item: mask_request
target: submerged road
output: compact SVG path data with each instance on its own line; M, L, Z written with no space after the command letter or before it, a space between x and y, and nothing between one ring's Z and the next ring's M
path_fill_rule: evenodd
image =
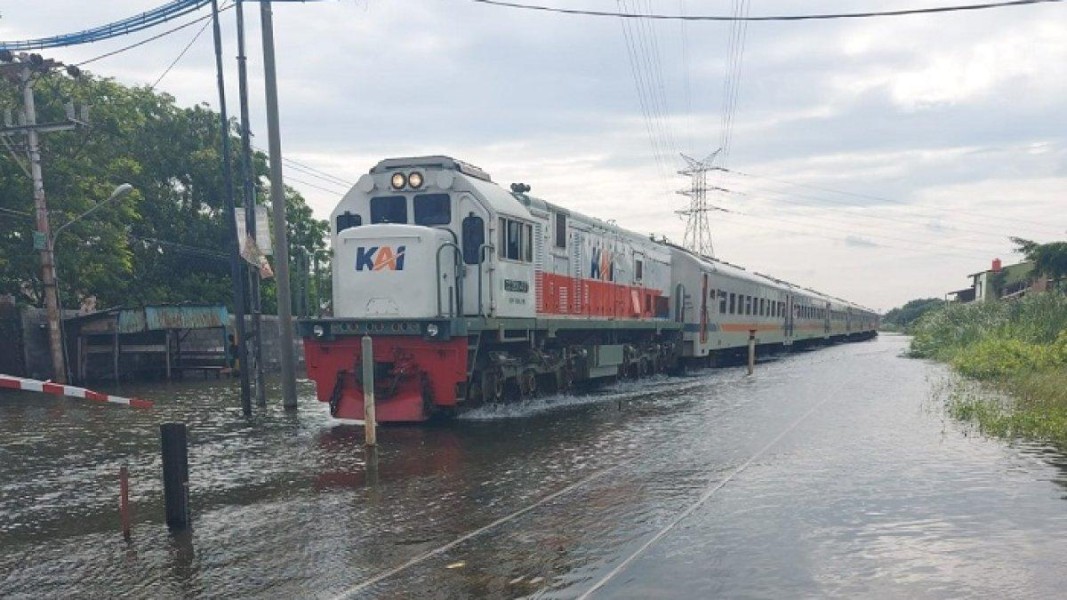
M885 597L889 598L1058 597L1067 578L1067 456L1051 448L987 439L945 416L941 402L949 377L942 366L900 357L906 338L887 335L873 342L837 346L761 364L751 379L735 368L612 386L587 396L546 398L518 407L479 411L444 426L380 429L377 467L366 465L360 428L332 425L305 383L296 416L273 408L249 421L241 418L232 381L123 389L156 401L156 409L136 411L22 394L0 395L0 597L101 597L542 598ZM189 536L170 536L162 523L158 422L188 422L194 530ZM118 468L129 462L136 521L131 544L122 541L117 516Z

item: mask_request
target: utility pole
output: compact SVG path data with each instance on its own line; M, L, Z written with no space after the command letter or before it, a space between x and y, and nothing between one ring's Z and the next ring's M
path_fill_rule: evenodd
M269 143L268 148L270 164L270 190L273 213L274 237L274 250L276 261L276 276L280 341L280 358L283 399L283 405L286 410L295 410L297 406L293 352L293 331L290 289L289 259L286 217L286 207L283 178L273 26L272 8L270 0L263 0L260 5L264 60L265 88Z
M252 167L249 116L247 70L245 48L243 0L236 0L239 92L241 124L243 191L242 195L246 222L246 236L252 240L256 240L256 206ZM255 390L258 407L266 407L265 384L262 362L262 312L259 270L246 268L244 269L250 276L250 295L252 315L252 349L255 366Z
M234 294L235 327L237 340L242 410L244 415L248 416L252 413L245 327L245 286L247 269L244 265L240 256L240 241L238 237L231 165L229 123L227 114L221 39L217 0L211 0L218 90L220 103L220 116L223 180L223 194L226 204L227 224L231 234L230 255L231 277L233 282Z
M718 149L700 162L684 154L680 154L687 164L687 168L677 173L690 177L691 183L688 189L678 191L678 193L690 198L690 205L687 209L676 211L677 214L688 217L683 246L699 255L714 258L714 251L708 215L710 211L725 211L725 209L707 204L707 191L729 191L721 187L707 186L707 172L718 168L712 166L714 160L722 149Z
M63 384L67 381L67 372L63 349L55 265L48 210L45 193L39 146L39 133L71 130L84 122L75 119L73 106L68 105L66 122L38 125L33 86L36 75L45 73L64 65L51 59L45 59L38 54L14 54L3 49L0 53L0 73L16 82L21 88L23 96L23 110L18 123L8 122L0 130L0 135L24 133L27 141L36 217L36 234L34 238L34 248L40 252L41 272L48 326L50 352L53 366L53 381ZM70 66L67 70L70 75L76 77L79 73L77 67Z

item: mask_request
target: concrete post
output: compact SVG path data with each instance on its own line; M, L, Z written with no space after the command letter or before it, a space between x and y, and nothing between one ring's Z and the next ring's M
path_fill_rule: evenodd
M754 329L749 329L748 348L748 366L747 373L749 376L753 375L756 357L756 336L755 338L756 330Z
M364 399L365 443L371 447L376 446L376 428L374 380L374 365L372 339L369 335L364 335L361 340L362 346L362 379Z
M166 523L173 532L187 529L190 523L187 436L186 424L182 423L164 423L160 425L162 461Z
M293 349L294 345L290 288L289 254L286 218L286 204L284 191L274 41L272 7L270 1L262 1L260 5L262 42L264 57L264 67L269 159L270 165L270 192L274 233L275 274L277 286L278 322L280 337L280 359L283 405L286 410L295 410L297 406Z
M131 541L131 523L129 507L129 491L128 466L122 465L120 469L119 477L120 481L120 518L123 536L126 541Z

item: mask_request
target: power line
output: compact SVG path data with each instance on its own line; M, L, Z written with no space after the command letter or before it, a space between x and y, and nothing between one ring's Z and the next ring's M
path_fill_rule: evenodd
M976 4L883 11L876 11L849 13L832 13L797 15L745 16L687 15L673 15L654 13L633 13L571 9L493 0L471 0L472 2L506 8L580 16L609 17L631 19L728 22L733 21L758 22L783 21L800 21L854 19L881 17L893 17L913 15L972 11L1037 4L1058 3L1064 0L1016 0Z
M291 181L314 188L319 190L325 192L332 194L338 194L344 192L338 192L338 190L326 188L303 180L292 177L293 176L285 176L286 181Z
M8 213L12 215L28 218L36 218L32 214L17 210L0 207L0 212Z
M328 184L344 188L346 192L353 184L331 175L327 173L321 173L297 163L291 161L283 157L283 161L286 162L286 166L303 174L314 177Z
M192 26L203 21L212 19L211 14L198 18L176 27L165 31L130 45L99 55L76 64L78 67L110 57L141 46ZM221 8L220 12L232 8L232 4L229 7Z
M211 24L211 20L206 20L203 26L164 71L150 87L149 89L155 89L166 76L177 64ZM226 10L227 7L223 6L221 10Z
M926 226L928 223L904 216L875 215L864 212L856 212L848 210L849 208L868 209L872 207L840 202L821 197L763 188L751 188L752 192L764 194L773 194L787 197L768 201L775 202L782 202L806 208L821 210L836 211L856 217L892 221L914 226ZM955 231L982 236L983 240L993 236L999 236L1003 233L1002 229L991 229L981 230L952 226ZM829 202L845 206L842 208L834 208L823 206L818 206L808 203L794 200L790 198L805 198L821 202ZM747 192L733 192L742 195L749 195ZM931 218L921 216L919 218Z
M291 158L283 157L283 160L291 165L295 165L303 168L313 173L319 174L322 178L331 179L338 183L347 187L351 187L354 183L350 181L313 167L304 163L299 162Z
M845 191L817 185L800 183L772 177L752 174L730 169L723 169L724 172L750 178L763 179L793 186L812 189L852 197L905 206L912 209L921 208L948 213L949 211L914 204L886 197ZM981 218L999 221L1013 221L1041 227L1048 229L1059 229L1042 222L1008 217L1000 215L989 215L968 211L973 216ZM857 206L857 204L819 197L818 199L832 203L850 206ZM952 214L953 218L979 226L988 226L988 223L984 223L959 219L958 215Z

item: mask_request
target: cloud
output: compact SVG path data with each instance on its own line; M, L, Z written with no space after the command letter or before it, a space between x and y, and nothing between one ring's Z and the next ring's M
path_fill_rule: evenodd
M876 248L881 247L881 245L862 237L854 235L847 235L844 241L847 246L859 248Z
M1067 231L1061 190L1067 189L1067 110L1067 33L1061 7L1049 5L962 14L846 22L750 24L727 167L773 180L713 174L714 183L748 194L715 194L712 201L736 212L711 215L716 249L726 259L882 309L959 287L962 276L1011 251L1007 234L1048 240ZM455 2L415 0L401 2L275 3L284 151L291 158L352 183L383 157L443 152L482 166L504 185L517 180L531 184L535 195L646 234L653 231L681 241L685 225L673 212L686 204L673 190L688 186L675 152L705 156L719 145L729 25L709 23L685 25L688 61L682 60L680 24L649 23L655 44L636 57L645 70L634 73L619 21L533 14ZM11 40L80 30L155 8L157 0L126 0L98 3L56 0L47 14L28 2L4 6L0 38ZM153 83L196 33L194 27L91 65L92 71L131 84ZM159 86L187 105L205 101L217 105L210 31L203 34ZM253 132L265 140L257 5L247 4ZM326 216L345 188L292 168L287 172L319 216ZM653 68L663 81L663 116L646 119L634 85ZM75 63L147 37L145 33L98 44L44 51L59 60ZM232 10L224 16L228 96L237 112ZM656 164L647 128L660 125L672 131L671 164ZM850 3L826 0L802 3L802 11L840 10Z

